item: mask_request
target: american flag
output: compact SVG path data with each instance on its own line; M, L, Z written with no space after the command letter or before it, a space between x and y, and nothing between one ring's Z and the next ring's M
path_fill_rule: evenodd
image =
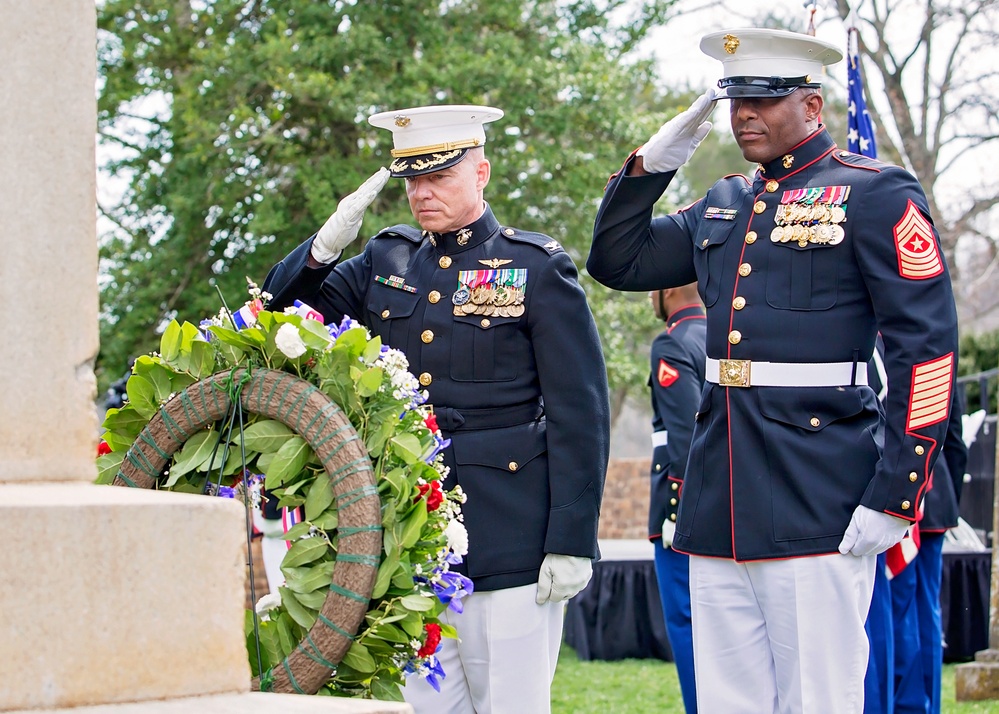
M848 33L848 114L847 147L849 151L876 159L877 153L873 125L870 115L866 107L860 70L858 31L856 27L850 27Z

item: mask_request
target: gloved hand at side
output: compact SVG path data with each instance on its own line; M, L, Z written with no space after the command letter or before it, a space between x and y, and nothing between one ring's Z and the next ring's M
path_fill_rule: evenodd
M903 519L859 505L855 510L850 523L839 546L840 553L845 554L850 553L857 556L875 555L884 552L901 541L912 524Z
M706 120L714 108L715 88L710 88L693 102L691 106L665 123L645 144L637 150L637 155L642 157L645 171L652 173L661 173L676 170L689 160L697 147L710 131L712 124Z
M388 169L383 167L370 177L354 192L340 200L336 209L316 235L311 248L312 257L320 263L327 264L337 259L344 248L357 237L364 213L385 185L391 175Z
M661 532L662 532L662 547L671 547L675 536L676 524L668 518L663 521Z
M537 604L541 605L550 602L560 602L571 598L583 589L589 581L592 574L592 562L590 558L548 553L545 558L540 569L536 600Z

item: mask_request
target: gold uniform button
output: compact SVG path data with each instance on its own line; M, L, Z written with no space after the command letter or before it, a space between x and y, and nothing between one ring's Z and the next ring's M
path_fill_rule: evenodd
M752 244L756 241L758 236L755 231L751 231L746 234L745 239L746 244Z
M812 417L810 420L810 423L812 427L818 427L820 424L820 419L816 417Z
M746 305L746 299L741 296L737 296L733 301L733 308L736 310L742 310Z
M760 200L755 203L753 207L754 213L758 214L762 214L766 209L766 205L764 201Z
M440 256L439 262L439 266L444 269L446 269L450 267L452 263L452 259L448 256Z
M701 244L701 246L702 248L707 246L709 242L709 240L708 239L704 239Z
M916 472L910 472L909 477L910 482L914 482L918 480L918 476Z
M676 521L676 514L670 514L670 520L672 521Z
M914 450L917 455L923 455L925 450L924 449L921 445L917 445Z
M515 233L514 229L510 228L506 228L503 232L508 236L513 236Z
M728 338L729 342L734 345L740 343L742 338L741 332L737 330L734 330L729 333Z
M489 319L485 318L484 318L480 321L480 325L483 327L488 327L491 323Z
M677 504L677 499L674 498L670 500L670 505L672 506L676 506Z
M743 277L749 276L752 271L751 263L744 263L739 266L738 271L739 275Z
M902 510L909 510L911 504L909 500L904 500L901 504L901 506Z
M513 472L517 471L519 467L518 463L514 461L511 461L508 465L509 471Z
M381 316L383 319L387 319L390 315L390 310L386 309L381 312Z
M674 483L671 484L672 491L673 490L675 491L678 490L678 484L674 482Z
M441 298L441 292L434 290L429 293L428 297L429 303L435 304L439 302Z
M434 338L434 333L430 330L426 330L421 333L421 339L424 343L428 344L432 342Z
M765 187L767 192L772 193L778 189L779 185L776 180L768 180Z
M422 386L429 386L432 382L432 377L430 373L424 372L419 377L419 381Z
M660 468L661 470L661 464L656 464L654 468L657 472Z

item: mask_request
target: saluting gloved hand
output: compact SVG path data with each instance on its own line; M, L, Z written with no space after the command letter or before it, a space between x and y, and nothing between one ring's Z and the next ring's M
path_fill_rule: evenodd
M840 553L845 554L850 553L857 556L875 555L883 552L900 542L904 537L911 523L905 520L886 513L873 510L862 505L858 505L854 512L850 523L839 546Z
M590 558L548 553L545 558L540 569L536 600L537 604L541 605L550 602L560 602L571 598L583 589L589 581L592 574L592 562Z
M637 155L643 158L644 169L650 173L661 173L675 170L688 161L697 147L710 131L712 124L706 120L714 108L713 99L715 95L715 88L708 88L688 109L669 120L637 151Z
M662 547L671 547L675 536L676 524L668 518L663 521L661 530L662 534Z
M317 261L324 264L332 262L339 256L343 249L357 237L364 213L387 182L391 175L388 169L383 167L370 177L354 192L340 200L336 209L316 235L311 248L312 257Z

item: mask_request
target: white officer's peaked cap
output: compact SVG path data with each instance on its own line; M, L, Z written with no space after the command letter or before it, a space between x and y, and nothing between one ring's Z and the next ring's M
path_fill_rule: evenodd
M484 124L501 118L505 112L494 107L471 105L436 105L381 112L370 116L368 120L372 125L392 131L394 147L391 153L394 159L389 168L393 176L401 177L414 176L441 170L454 165L461 161L469 149L484 145L486 140Z
M715 99L750 97L779 97L788 95L799 87L818 87L822 84L823 67L842 61L843 53L836 45L809 35L781 30L754 28L736 28L709 33L701 39L700 50L723 64L723 77L717 84L722 90Z

